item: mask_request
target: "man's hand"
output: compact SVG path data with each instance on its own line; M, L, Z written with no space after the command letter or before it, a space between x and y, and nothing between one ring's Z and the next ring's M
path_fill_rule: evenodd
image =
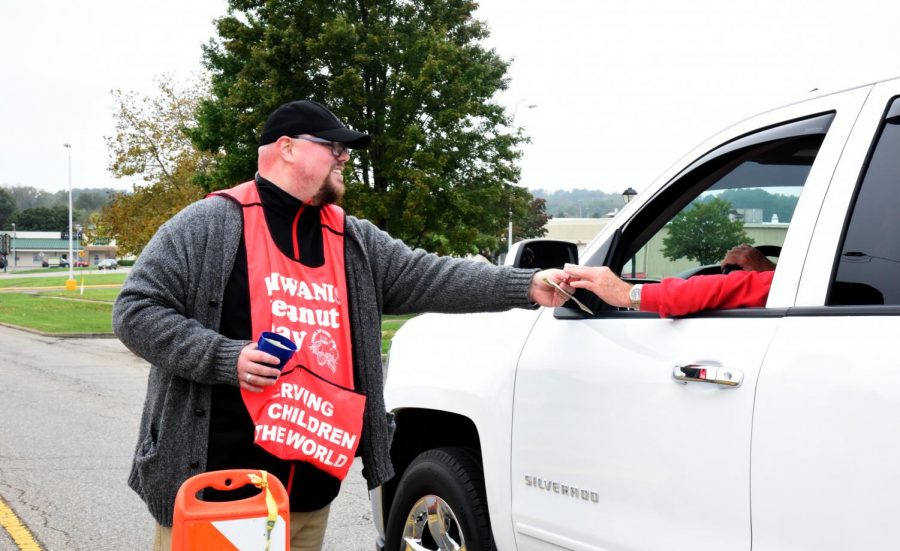
M549 269L534 273L530 284L528 295L529 300L542 306L553 307L561 306L568 299L543 280L546 278L556 283L568 292L574 292L574 289L567 285L568 275L560 269Z
M612 306L628 308L632 305L629 295L632 286L621 279L607 267L588 267L570 264L565 264L564 269L569 278L568 282L571 287L587 289L594 293L602 300Z
M237 363L237 374L240 387L251 392L262 392L265 387L274 385L281 371L271 365L278 365L279 361L277 357L259 350L256 341L242 348Z
M747 244L742 244L733 248L727 252L721 264L723 267L727 265L735 265L739 266L746 271L769 271L774 270L776 266L765 256L755 248Z

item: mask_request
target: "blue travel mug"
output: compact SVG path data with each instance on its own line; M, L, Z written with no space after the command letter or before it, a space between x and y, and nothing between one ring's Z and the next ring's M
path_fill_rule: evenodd
M276 366L280 371L296 352L297 348L293 341L283 336L273 332L263 332L258 341L258 349L277 357L280 363Z

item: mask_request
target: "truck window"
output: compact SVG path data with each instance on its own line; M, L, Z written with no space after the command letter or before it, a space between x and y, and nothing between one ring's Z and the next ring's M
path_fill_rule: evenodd
M865 167L849 214L839 255L836 260L827 302L829 306L846 305L900 305L900 217L896 214L900 208L900 127L900 98L892 101L879 131L878 137Z
M768 246L767 255L776 257L783 243L805 182L833 117L830 113L767 129L723 145L695 163L665 191L671 198L661 197L654 202L664 207L639 215L626 231L621 276L629 280L656 280L674 276L683 278L720 272L718 264L729 249L742 243Z

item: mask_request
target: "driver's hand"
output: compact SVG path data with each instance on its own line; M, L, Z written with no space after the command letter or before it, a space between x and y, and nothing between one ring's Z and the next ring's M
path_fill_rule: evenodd
M722 267L729 265L735 265L746 271L770 271L775 269L775 264L755 248L747 244L741 244L728 251L721 263Z
M623 280L606 266L593 267L576 265L566 263L563 268L569 276L569 285L574 288L588 289L609 305L626 308L631 306L631 301L629 295L632 286Z

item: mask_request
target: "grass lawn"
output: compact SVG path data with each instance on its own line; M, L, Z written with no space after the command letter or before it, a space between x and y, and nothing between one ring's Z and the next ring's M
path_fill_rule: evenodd
M56 274L60 274L67 277L69 272L69 268L29 268L25 269L21 268L13 272L11 267L8 267L6 273L11 275L20 274L34 274L39 273ZM75 267L73 270L76 275L82 272L88 273L92 272L97 273L97 272L104 273L97 269L95 265L91 267Z
M0 321L49 333L88 333L111 332L111 306L120 291L119 287L98 289L86 288L83 295L80 291L81 277L76 277L79 287L76 291L56 290L47 290L25 293L6 292L0 294ZM21 278L0 280L0 288L63 287L68 276L57 273L54 277ZM398 316L384 316L382 326L382 353L386 354L395 333L412 315ZM85 275L85 285L119 285L124 281L125 273Z
M61 273L57 271L55 275L44 277L35 277L0 279L0 288L23 288L46 287L64 287L69 273ZM113 273L93 274L85 273L83 280L85 285L108 285L113 284L120 285L125 281L126 273ZM76 273L75 276L76 283L80 286L82 282L81 274Z
M115 300L121 288L110 288L94 289L86 288L82 294L80 290L72 291L67 291L63 290L57 291L41 291L37 293L39 296L46 297L67 298L72 299L93 301L104 302L112 304Z
M395 334L406 321L415 316L413 315L403 315L401 316L384 316L382 323L382 354L386 354L390 346L391 340Z
M0 298L0 321L49 333L111 333L111 315L112 307L111 303L60 300L22 293L1 293Z

